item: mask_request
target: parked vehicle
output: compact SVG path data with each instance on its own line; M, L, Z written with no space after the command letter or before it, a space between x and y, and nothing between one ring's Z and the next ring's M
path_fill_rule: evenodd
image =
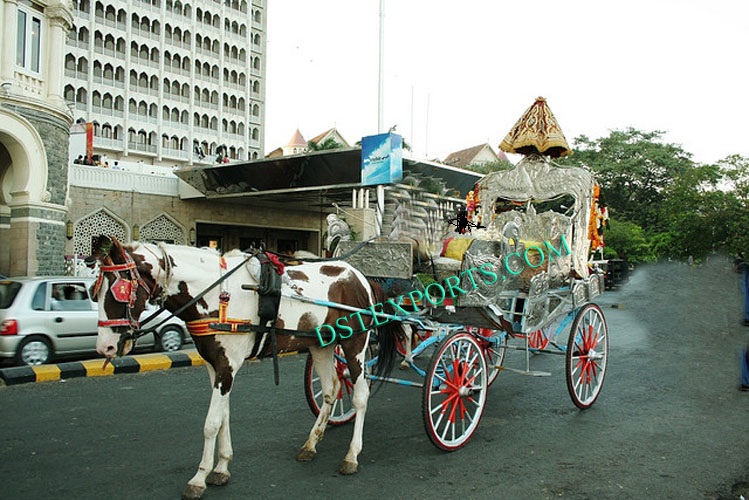
M609 290L617 288L629 281L629 274L630 270L628 262L626 260L618 259L609 259L607 260L595 260L590 262L591 266L599 269L604 272L605 289Z
M88 292L95 280L91 278L75 277L40 277L36 278L8 278L0 281L0 358L12 358L17 365L40 365L62 355L91 353L95 352L97 333L98 311L96 303L91 300ZM138 340L138 347L168 352L181 349L184 343L191 340L184 323L176 317L171 317L153 333L148 334ZM169 312L163 312L143 327L154 326L169 317ZM141 317L145 319L156 310L155 306L149 306Z

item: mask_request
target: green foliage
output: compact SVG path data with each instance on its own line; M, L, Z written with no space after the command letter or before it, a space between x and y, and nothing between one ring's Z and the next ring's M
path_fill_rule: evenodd
M343 145L339 143L331 137L319 143L311 141L308 142L308 151L317 151L338 149L343 147Z
M693 167L692 156L677 145L662 143L663 131L644 132L630 128L612 131L608 137L592 140L584 136L576 137L574 154L560 163L585 165L594 172L602 190L603 200L613 215L634 222L644 228L651 229L661 228L659 206L665 199L664 191L673 178Z
M652 262L657 260L657 257L653 251L648 237L647 237L643 228L635 223L627 221L619 221L612 219L609 222L609 226L604 235L604 240L609 251L615 251L617 257L635 263Z
M726 182L730 185L730 189L743 204L746 207L749 202L749 159L743 157L739 155L731 155L718 162L718 167L725 178Z
M609 136L593 140L583 135L574 140L574 155L559 161L563 164L572 164L587 167L593 172L601 187L601 202L608 207L612 218L611 227L603 237L609 252L615 252L621 257L641 262L670 257L679 258L700 258L714 251L724 251L734 255L741 251L749 253L749 159L734 154L713 165L696 164L680 146L662 142L662 131L646 132L630 129L612 131Z
M417 273L416 276L421 285L425 288L429 285L436 282L436 281L432 275L423 273Z
M749 159L738 155L732 155L718 162L718 166L723 176L722 180L726 186L726 193L729 197L725 201L725 228L727 235L723 248L732 255L743 253L749 256Z

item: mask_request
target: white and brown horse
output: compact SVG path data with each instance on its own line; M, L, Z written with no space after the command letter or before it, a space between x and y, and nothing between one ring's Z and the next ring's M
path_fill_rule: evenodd
M95 240L93 256L100 261L101 271L95 294L99 309L97 351L109 360L131 351L139 317L147 301L160 302L186 322L198 351L206 361L212 388L212 395L204 429L204 448L198 471L188 483L182 498L201 498L208 484L224 485L230 477L228 468L232 455L229 415L229 399L237 371L247 358L271 354L271 333L229 333L213 330L209 324L218 322L259 325L259 297L256 291L244 289L241 285L258 283L261 265L254 255L234 251L223 256L212 250L164 244L131 243L126 245L102 235ZM282 295L273 327L286 330L286 334L276 336L278 353L309 348L323 388L324 404L297 458L303 462L314 458L318 442L322 439L341 382L336 375L333 353L335 343L340 344L345 354L354 387L353 405L356 410L353 438L339 471L345 475L358 472L357 458L362 448L362 432L369 394L369 386L363 375L364 358L369 340L369 333L356 333L321 349L318 337L301 336L301 332L310 332L322 324L335 325L338 318L349 315L351 311L288 298L293 294L308 300L324 301L361 309L386 301L382 290L345 262L330 261L304 264L283 269ZM392 368L395 342L393 329L398 323L389 323L379 328L380 355L376 371L383 376ZM218 437L218 460L214 468L215 442ZM368 328L372 318L361 315ZM289 330L300 331L300 336L289 334Z

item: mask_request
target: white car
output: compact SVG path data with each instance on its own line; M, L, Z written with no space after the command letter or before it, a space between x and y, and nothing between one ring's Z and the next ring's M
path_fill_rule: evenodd
M95 353L97 333L98 311L97 304L90 299L89 291L95 280L91 278L61 277L10 278L0 280L0 358L12 358L17 365L38 365L46 363L61 355ZM153 326L168 318L157 330L138 339L137 348L149 347L159 351L171 352L181 349L185 342L192 340L183 322L165 311L143 327ZM143 314L141 319L147 319L157 308L150 305Z

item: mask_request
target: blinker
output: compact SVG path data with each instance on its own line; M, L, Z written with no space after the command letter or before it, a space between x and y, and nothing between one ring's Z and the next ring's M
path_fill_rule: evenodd
M110 289L113 296L116 301L123 303L130 303L132 288L132 282L123 278L120 278L112 285Z

